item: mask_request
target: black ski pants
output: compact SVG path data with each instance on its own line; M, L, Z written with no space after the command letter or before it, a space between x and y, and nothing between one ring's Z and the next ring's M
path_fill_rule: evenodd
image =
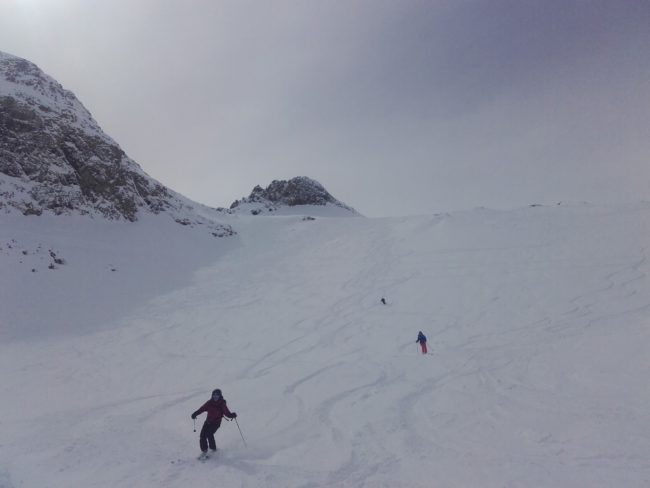
M216 445L214 435L220 426L221 422L221 418L216 422L204 422L203 426L200 433L200 448L202 452L207 452L208 448L208 444L211 450L216 450Z

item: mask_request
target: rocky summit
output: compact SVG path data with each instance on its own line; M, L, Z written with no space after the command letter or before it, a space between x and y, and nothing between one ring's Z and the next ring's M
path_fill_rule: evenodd
M115 141L105 134L91 115L73 94L29 61L0 52L0 214L20 212L25 215L60 214L78 214L98 216L114 220L136 221L141 213L167 213L181 224L205 224L213 230L215 235L227 235L232 232L228 227L211 221L194 212L194 203L159 183L144 172L137 163L128 157Z
M333 197L319 182L304 176L300 176L287 180L275 180L266 188L256 185L249 196L233 202L230 209L234 210L245 209L254 214L266 212L275 212L284 207L311 206L328 206L357 215L357 211Z

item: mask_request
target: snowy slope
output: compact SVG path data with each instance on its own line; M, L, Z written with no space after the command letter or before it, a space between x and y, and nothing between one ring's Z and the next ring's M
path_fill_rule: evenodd
M483 210L446 215L382 219L231 216L237 238L212 240L219 248L200 247L196 240L178 240L178 277L157 288L162 278L149 267L148 235L169 232L152 221L116 245L132 242L132 253L104 250L107 264L119 258L118 272L87 272L84 249L61 234L56 252L68 261L61 269L36 272L39 282L33 301L16 300L31 286L15 263L2 271L2 331L17 329L6 320L31 320L32 328L20 338L9 333L0 345L0 487L188 487L637 487L650 485L650 392L646 386L650 371L650 307L647 250L650 240L650 205L614 207L578 206L536 207L507 212ZM249 444L245 449L235 423L225 423L217 434L218 457L198 463L198 439L189 416L216 387L222 388ZM47 303L53 293L64 303L82 288L101 299L59 308L60 320L78 324L61 335L37 331L35 317L45 323L54 312ZM428 335L431 355L419 355L415 341L418 329ZM133 279L145 292L130 304L123 289ZM101 302L116 304L116 310L93 317L93 310ZM96 228L94 233L120 236L121 230ZM30 229L13 227L27 242ZM8 226L1 226L0 242L6 241ZM129 268L128 280L116 281Z
M164 215L144 215L136 222L110 221L79 216L52 216L28 217L3 214L0 218L0 275L2 279L0 290L0 341L41 339L46 337L94 332L150 299L183 286L190 281L194 271L217 259L225 250L237 243L237 236L217 239L200 226L181 226Z

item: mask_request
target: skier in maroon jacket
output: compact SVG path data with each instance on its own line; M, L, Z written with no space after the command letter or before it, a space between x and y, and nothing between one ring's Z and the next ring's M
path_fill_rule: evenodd
M208 444L211 451L216 451L216 447L214 435L220 426L223 415L234 420L238 415L234 412L230 412L220 389L215 389L212 393L211 399L208 401L191 415L191 418L194 419L203 412L207 412L207 416L200 433L200 448L203 454L207 454L208 448Z

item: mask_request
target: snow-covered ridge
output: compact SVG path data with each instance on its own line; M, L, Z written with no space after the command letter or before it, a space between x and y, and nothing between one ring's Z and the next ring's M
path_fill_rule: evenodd
M27 215L56 214L79 214L116 220L136 221L143 213L154 214L165 213L183 225L202 225L218 236L233 234L231 228L216 221L204 211L202 216L195 209L198 205L166 187L148 175L105 133L77 98L34 64L26 60L0 52L0 213L20 213Z
M249 196L233 202L230 208L230 212L241 213L250 213L254 215L263 214L280 214L311 213L320 215L355 216L360 215L356 210L333 197L318 181L304 176L300 176L287 180L274 180L266 188L256 185Z

